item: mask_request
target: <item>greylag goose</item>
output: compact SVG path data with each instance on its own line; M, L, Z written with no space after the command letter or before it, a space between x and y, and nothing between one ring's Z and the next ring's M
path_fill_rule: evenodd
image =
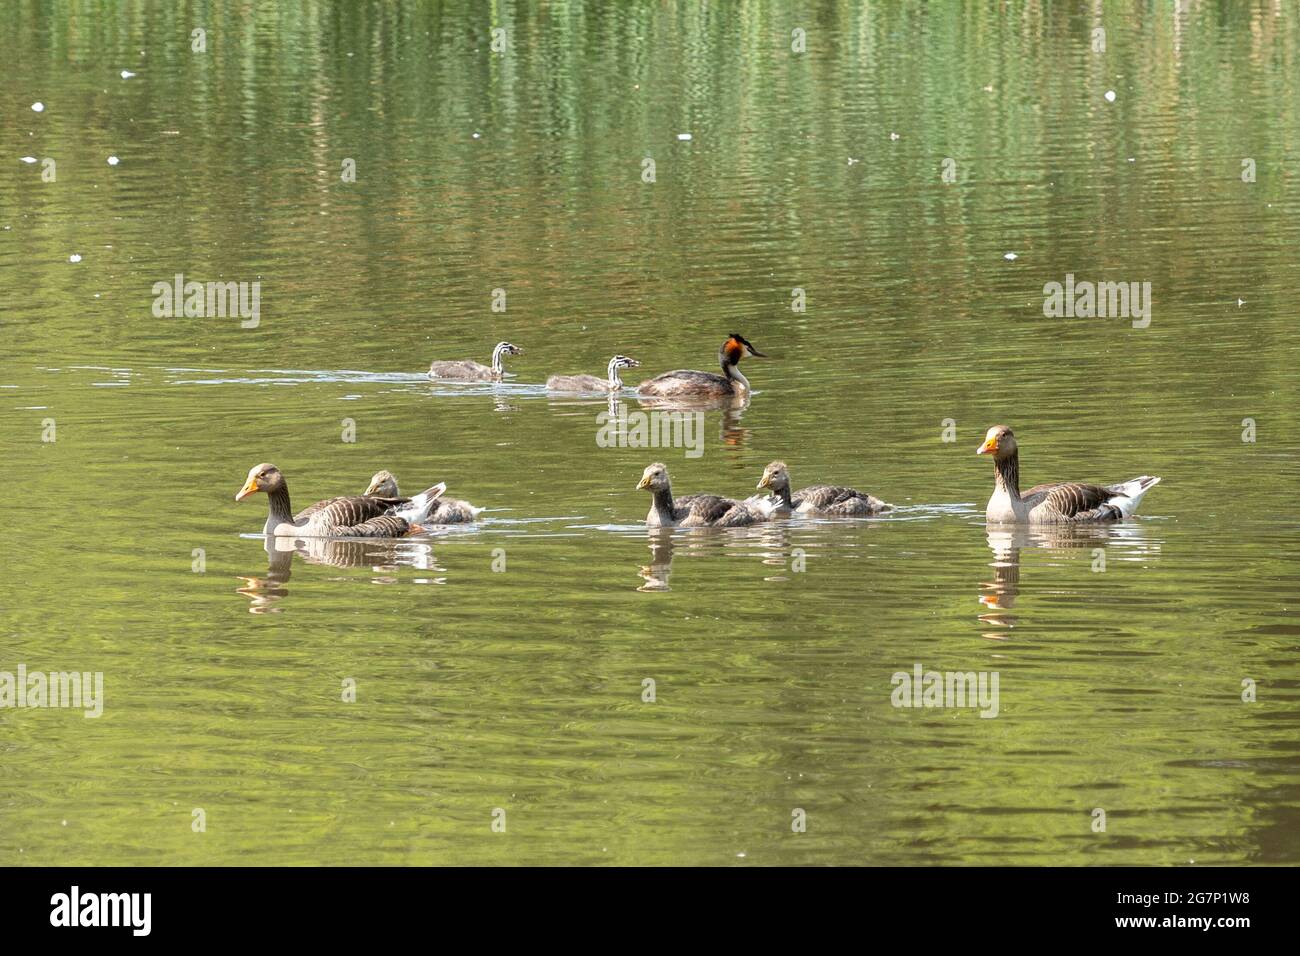
M522 349L508 342L497 343L493 351L491 367L469 360L432 361L427 375L433 379L440 379L466 381L499 381L504 377L503 355L522 355Z
M553 375L547 379L546 388L551 391L572 392L615 392L624 387L618 372L622 369L639 367L640 361L621 355L614 355L608 364L606 380L592 375Z
M856 517L876 515L890 510L892 506L871 495L848 487L819 484L806 487L792 494L787 466L782 461L772 461L765 469L757 485L758 489L770 489L776 499L772 506L773 514L782 515L794 514L833 517Z
M366 496L346 496L319 501L294 517L286 481L277 466L264 462L250 469L246 482L234 498L237 502L257 492L266 492L269 502L269 515L263 530L264 534L303 537L398 537L424 530L402 516L404 512L425 509L444 492L445 485L435 485L413 498Z
M696 527L700 526L731 527L749 525L763 520L767 517L759 510L743 502L711 494L694 494L673 499L667 467L662 463L653 463L645 468L637 490L648 489L653 494L652 505L645 521L648 527Z
M638 393L644 396L718 398L722 397L747 395L750 390L750 383L738 369L738 365L743 357L766 357L738 333L731 333L721 347L719 353L719 361L723 371L723 375L695 370L674 370L640 383Z
M1046 483L1035 486L1022 493L1019 487L1019 467L1017 443L1011 429L1003 424L989 429L976 454L992 454L995 467L995 487L986 509L986 520L991 523L1008 522L1051 523L1120 520L1134 514L1146 492L1161 481L1159 477L1143 476L1121 483L1105 486L1075 482Z
M483 509L458 499L440 497L426 501L422 511L414 504L397 512L409 521L422 525L436 525L469 522L474 521ZM399 494L397 480L389 471L382 470L373 476L364 494L397 500Z

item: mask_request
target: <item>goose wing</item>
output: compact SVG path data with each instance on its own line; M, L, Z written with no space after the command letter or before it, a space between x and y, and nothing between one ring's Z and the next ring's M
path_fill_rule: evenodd
M806 503L812 507L820 509L859 499L865 499L871 497L852 488L843 486L815 485L803 489L795 494L793 498L796 504Z
M845 486L814 485L801 490L792 497L795 508L802 506L812 510L829 514L846 516L875 514L890 509L890 505L873 496Z
M1109 506L1108 501L1116 494L1112 488L1080 482L1066 482L1039 485L1022 494L1031 511L1038 511L1043 517L1066 521L1098 520L1122 517L1120 510Z
M735 500L710 494L694 494L675 499L673 508L684 515L682 524L714 524L739 504Z
M308 518L324 508L342 499L336 497L319 501L309 506L294 516L295 522L300 522Z
M411 499L373 496L342 496L318 502L303 512L317 529L341 536L403 536L409 529L409 523L404 519L390 512Z

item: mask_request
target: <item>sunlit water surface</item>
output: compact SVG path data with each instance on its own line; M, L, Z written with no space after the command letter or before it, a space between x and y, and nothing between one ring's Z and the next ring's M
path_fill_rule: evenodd
M511 45L494 55L485 11L468 4L162 4L18 2L0 19L0 291L3 488L0 669L102 671L105 712L0 709L0 864L865 863L1163 864L1300 862L1297 450L1298 18L1288 3L1192 3L1185 14L1072 4L818 4L495 5ZM707 368L732 329L770 355L743 365L757 391L747 408L705 411L697 448L601 447L601 402L549 397L539 385L552 372L600 372L615 351L641 359L629 381L680 366ZM232 501L250 465L266 459L284 469L297 505L362 489L380 467L414 491L438 480L486 510L480 523L399 542L319 542L282 552L259 537L266 500ZM770 459L786 459L796 483L851 483L898 506L880 520L779 522L750 529L647 534L641 468L664 459L679 490L747 495ZM1015 533L983 526L992 469L972 453L987 426L1003 420L1017 429L1025 481L1163 476L1137 520L1104 529ZM155 318L153 283L185 277L263 282L259 326L228 318ZM1152 282L1152 321L1044 318L1043 284L1079 279ZM915 668L999 674L999 710L894 708L891 677ZM523 346L502 386L433 384L422 375L431 358L487 358L500 338ZM208 52L190 52L190 20L208 25ZM57 159L55 182L22 156ZM793 28L807 30L807 53L789 52Z

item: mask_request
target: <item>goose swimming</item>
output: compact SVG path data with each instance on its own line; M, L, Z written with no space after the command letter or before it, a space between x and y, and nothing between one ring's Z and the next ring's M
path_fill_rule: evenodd
M413 498L369 496L344 496L319 501L295 516L292 511L286 480L278 468L271 463L261 463L250 469L245 483L235 497L238 502L259 491L268 495L269 515L263 529L263 534L302 537L402 537L425 529L403 517L399 511L427 509L445 490L445 485L437 484Z
M1022 493L1019 487L1019 466L1017 442L1010 428L1004 425L990 427L976 453L993 455L995 469L995 487L986 509L986 520L991 523L1008 522L1052 523L1120 520L1134 514L1146 492L1160 482L1160 477L1143 476L1121 483L1105 486L1076 482L1062 482L1039 484Z

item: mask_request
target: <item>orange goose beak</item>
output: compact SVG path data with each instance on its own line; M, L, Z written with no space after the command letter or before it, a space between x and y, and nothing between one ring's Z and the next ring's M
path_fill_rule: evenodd
M997 453L999 446L996 436L987 439L977 450L976 454L979 455Z
M249 478L238 493L235 496L235 500L239 501L260 490L260 488L255 478Z

